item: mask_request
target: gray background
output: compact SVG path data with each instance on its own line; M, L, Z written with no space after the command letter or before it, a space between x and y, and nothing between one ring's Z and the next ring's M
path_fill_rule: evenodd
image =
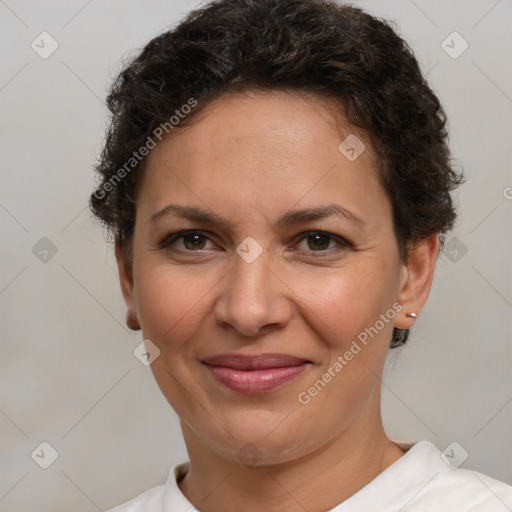
M198 1L32 1L0 0L0 59L1 157L0 212L1 238L0 291L1 332L0 385L0 511L21 512L93 511L106 509L163 482L171 465L187 459L176 416L160 393L151 374L132 354L143 337L126 329L113 252L100 227L92 222L86 204L93 185L92 163L99 153L106 124L105 93L121 59L198 5ZM409 41L449 115L452 152L469 180L459 191L460 217L448 249L439 260L431 298L413 330L412 341L404 350L391 354L383 385L383 415L388 434L396 440L415 441L427 438L442 450L455 440L457 457L469 455L463 466L512 483L512 358L511 337L512 277L510 259L512 251L512 204L511 141L512 83L510 62L512 7L511 0L453 1L398 0L356 2L373 13L395 20L403 36ZM48 469L42 469L30 456L43 440L51 444L60 456ZM43 30L49 32L60 46L44 60L30 46ZM440 44L455 30L470 44L458 59L448 55ZM460 51L462 42L453 38L445 42Z

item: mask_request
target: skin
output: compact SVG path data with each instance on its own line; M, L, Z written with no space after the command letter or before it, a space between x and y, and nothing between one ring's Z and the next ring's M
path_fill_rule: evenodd
M125 260L121 245L115 246L121 285L127 308L127 322L161 350L151 367L161 391L178 414L190 459L190 469L179 485L182 492L201 512L238 511L326 511L347 499L403 455L403 451L386 437L380 414L381 377L393 327L410 328L416 319L406 317L407 311L419 313L428 296L439 246L436 234L424 240L401 262L393 229L391 204L377 176L375 158L368 138L346 123L335 100L303 97L283 91L224 95L211 102L190 125L176 130L150 153L138 194L132 263ZM255 395L236 393L216 381L201 361L208 356L233 352L248 354L278 352L302 357L314 363L294 380L271 392ZM298 394L308 390L366 328L373 325L396 302L404 307L306 406L298 401ZM276 226L277 218L291 210L322 206L334 202L361 219L361 223L337 216L286 226ZM150 216L170 203L202 208L233 222L228 228L164 214L152 222ZM356 133L367 149L351 162L337 148L349 133ZM255 238L263 252L249 264L235 250L248 237ZM181 238L164 248L161 243L174 232L187 229L200 231L201 238ZM256 447L259 459L250 466L236 455L247 442ZM315 229L349 240L349 245L338 244L335 238L306 236Z

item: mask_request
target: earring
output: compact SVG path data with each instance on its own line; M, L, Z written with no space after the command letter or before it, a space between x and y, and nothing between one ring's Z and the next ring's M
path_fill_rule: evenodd
M418 318L418 317L417 313L413 312L409 313L407 313L406 316L412 318Z

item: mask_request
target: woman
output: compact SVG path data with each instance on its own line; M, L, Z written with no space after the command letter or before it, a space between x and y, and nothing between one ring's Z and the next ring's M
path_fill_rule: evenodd
M219 0L191 13L176 28L153 39L119 76L107 101L113 116L98 170L101 180L91 199L92 210L112 231L129 328L143 331L147 358L160 389L179 417L190 461L171 468L167 482L112 510L116 512L255 511L427 511L512 510L512 487L484 475L453 467L432 443L399 444L386 437L380 414L381 377L387 351L404 344L428 297L443 236L452 226L456 215L449 193L463 180L450 166L444 111L421 74L409 47L388 25L356 8L322 0Z

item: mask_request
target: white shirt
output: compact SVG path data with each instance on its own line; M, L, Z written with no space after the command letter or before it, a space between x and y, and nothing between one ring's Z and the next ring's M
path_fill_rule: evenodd
M446 457L429 441L424 440L415 444L397 444L406 451L404 455L352 496L327 512L508 512L512 511L512 486L477 472L452 466L447 461L454 456L453 451L448 451ZM165 484L153 488L124 504L111 509L106 512L198 512L180 491L177 482L188 471L189 462L173 465Z

